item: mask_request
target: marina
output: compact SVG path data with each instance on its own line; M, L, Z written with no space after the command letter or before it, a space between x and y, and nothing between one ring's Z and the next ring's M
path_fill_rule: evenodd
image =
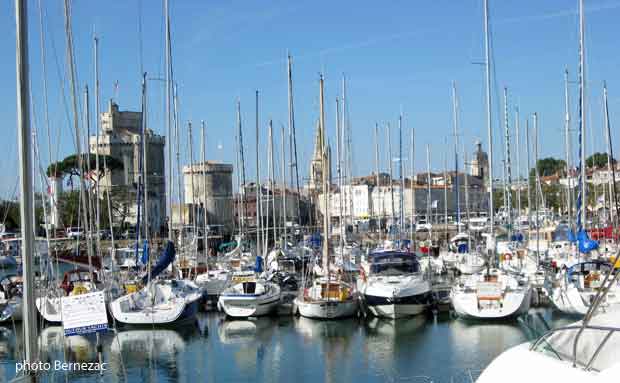
M417 115L386 102L388 119L356 111L377 102L361 102L359 83L346 72L333 76L340 64L325 63L322 50L318 74L308 81L308 56L285 53L280 75L267 85L259 75L230 101L228 112L203 101L214 89L193 94L185 76L191 61L177 51L187 47L187 4L164 0L160 11L137 4L139 76L131 75L132 97L121 96L118 79L110 92L100 86L122 70L109 70L109 45L99 45L110 27L83 34L83 20L103 15L71 0L58 0L62 13L40 0L15 0L17 170L0 168L0 177L15 181L15 187L0 185L0 382L118 382L261 381L516 383L528 382L609 383L620 377L620 205L616 191L619 165L614 157L614 99L608 97L608 81L591 81L586 65L591 39L586 37L591 13L602 9L574 0L575 9L552 17L576 16L569 42L576 80L564 68L562 104L562 140L552 139L544 105L525 103L529 110L522 116L520 86L498 85L497 56L507 41L495 33L508 24L486 0L478 0L473 24L453 25L471 32L481 46L472 49L483 56L478 80L465 84L450 80L448 117L442 132L420 127ZM286 107L274 106L273 84L279 84ZM54 57L58 76L48 88L50 54ZM155 24L160 25L158 49L149 38ZM37 50L28 34L35 24L40 36ZM593 113L592 100L601 91L601 111ZM471 102L480 108L473 130ZM205 10L208 5L195 3L188 8ZM49 115L63 114L61 125ZM603 129L592 121L600 116Z

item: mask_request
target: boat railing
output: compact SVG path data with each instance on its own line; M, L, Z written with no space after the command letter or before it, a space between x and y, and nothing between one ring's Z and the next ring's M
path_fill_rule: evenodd
M587 324L588 325L571 325L549 330L542 336L535 341L530 348L531 351L536 351L543 343L548 346L550 351L554 353L560 360L563 360L561 356L553 347L549 341L549 337L554 334L565 331L577 331L579 334L585 330L592 330L606 333L605 337L594 351L587 363L580 363L584 368L587 371L591 369L593 364L596 360L604 346L614 333L620 332L620 327L591 325ZM573 342L574 348L573 346L572 364L576 367L578 362L577 359L576 344L580 338L577 336Z

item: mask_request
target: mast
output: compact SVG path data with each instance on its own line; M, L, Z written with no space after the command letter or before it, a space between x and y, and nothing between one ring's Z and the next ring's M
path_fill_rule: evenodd
M519 118L519 109L517 106L515 109L515 121L514 121L516 133L516 149L517 183L517 220L521 214L521 207L522 209L521 200L521 178L520 155L521 150L520 143Z
M448 182L448 170L447 172L448 164L448 152L445 152L444 155L444 224L446 235L446 242L449 242L448 219ZM447 145L447 138L446 140L446 147Z
M145 240L149 242L150 236L150 224L148 210L149 212L148 197L148 151L147 128L147 90L146 71L143 75L143 103L142 118L141 122L142 126L142 148L143 152L141 154L143 157L143 183L144 205L144 218L145 236Z
M379 158L378 135L378 125L376 122L374 131L375 151L375 166L376 176L377 202L379 202L380 196L380 187L379 162ZM379 218L379 230L381 227L381 222L382 218ZM382 207L383 206L383 202L381 198ZM377 216L379 216L378 212L378 208L377 211ZM374 211L374 207L373 205L373 209Z
M396 224L395 223L395 203L394 199L393 178L393 160L391 142L391 134L390 125L388 122L386 129L387 138L388 144L388 155L389 175L390 179L389 183L391 200L391 217L392 225Z
M240 192L243 191L240 199L241 205L241 216L242 214L241 226L243 225L243 221L247 219L246 210L246 203L245 187L246 183L245 166L244 154L243 135L241 119L240 105L240 101L238 98L237 103L237 118L239 149L240 164L241 176L241 188ZM241 235L241 228L240 233Z
M100 227L100 167L99 154L100 148L99 144L100 126L100 89L99 66L99 54L98 45L99 41L97 36L94 36L94 59L95 81L95 117L96 149L95 154L96 180L96 199L95 197L96 205L96 230L97 254L101 257L100 235L99 237ZM110 226L110 231L113 229Z
M328 286L330 273L329 264L329 243L328 245L329 237L329 189L327 173L327 165L325 160L326 156L325 129L324 104L324 81L322 73L320 76L320 128L320 137L322 156L323 159L322 164L322 173L323 195L324 202L323 225L323 235L324 235L322 248L323 256L322 264L328 276Z
M578 205L577 232L581 231L586 222L586 206L587 202L586 193L586 159L585 155L586 141L586 117L585 82L585 33L583 0L579 0L579 31L580 35L579 42L579 122L580 128L579 132L580 144L580 195L578 198Z
M458 172L459 168L458 157L458 148L459 144L458 135L458 101L457 96L456 81L453 81L452 91L453 105L453 113L454 135L455 142L454 149L455 173L455 184L454 188L456 205L456 219L457 231L459 230L460 214L460 199L459 194L460 190Z
M256 230L257 252L257 256L261 256L263 255L261 242L263 233L262 232L262 202L260 176L260 167L259 144L259 91L256 89L255 98L255 122L256 144L256 190L255 194L256 200Z
M488 0L484 0L484 11L485 55L485 66L486 88L486 106L487 128L489 152L488 156L489 172L488 170L489 186L489 207L490 229L490 233L493 234L494 226L493 186L493 153L492 130L491 107L491 72L490 53L489 30L489 19Z
M171 112L171 71L171 40L170 25L169 4L169 0L164 0L165 26L166 42L165 68L166 98L165 107L166 129L168 136L170 142L172 135ZM168 240L173 241L172 222L172 191L173 187L172 166L172 145L169 141L168 148L168 203L169 211L168 234ZM179 216L182 217L182 206L180 203L179 208ZM175 88L175 111L176 109L176 86ZM181 189L179 189L179 195L181 195Z
M538 158L538 116L536 112L533 114L534 124L534 146L535 168L535 175L536 179L535 184L536 184L535 199L536 225L536 232L537 236L536 240L537 254L537 264L541 263L540 262L540 235L539 208L539 202L538 187L539 181Z
M202 164L203 192L203 233L204 237L203 242L203 248L205 260L205 265L208 265L208 221L207 198L207 184L206 143L206 124L203 119L201 122L201 160Z
M269 173L269 193L271 196L272 213L273 239L275 244L277 237L276 215L275 204L275 189L274 184L275 172L274 157L273 134L273 128L272 119L269 122L269 129L268 133L269 137L269 142L268 151L269 159L268 163L270 164ZM269 212L269 207L267 211Z
M400 179L399 208L400 212L398 229L399 227L399 241L403 240L402 239L402 228L404 224L404 183L403 164L402 141L402 112L399 116L398 124L399 130L399 173Z
M180 157L180 141L179 124L178 101L177 87L175 83L173 90L174 114L174 127L175 147L177 174L177 182L179 202L179 221L181 228L184 224L184 217L182 213L182 209L185 203L184 192L182 185L182 169ZM170 190L172 190L173 180L172 174L170 174ZM172 151L172 142L171 142L169 150ZM172 231L171 224L170 225L170 231ZM172 136L170 136L170 141L172 140ZM182 235L180 240L182 243Z
M615 233L618 223L619 209L616 188L616 183L615 170L612 164L611 160L613 158L613 151L610 121L609 116L607 87L605 81L604 86L604 107L607 142L608 156L608 168L611 173L610 196L610 214L612 214L612 229ZM611 206L612 200L614 204L613 209ZM615 210L615 214L613 214L614 208Z
M340 106L338 97L336 97L336 116L337 140L336 151L337 157L336 168L338 181L339 195L339 223L340 227L339 244L340 249L342 250L344 243L344 238L345 232L343 222L343 206L342 208L343 200L342 176L341 161L341 149L342 127L340 117Z
M528 242L531 236L531 214L532 210L531 191L531 172L530 149L530 143L529 122L529 118L526 118L526 145L527 167L527 195L528 217Z
M565 69L564 77L565 105L565 125L564 129L565 139L565 149L566 171L567 184L566 187L566 193L567 213L569 225L572 231L573 226L572 221L573 221L572 214L572 200L571 196L572 192L572 178L570 174L571 165L570 150L570 109L569 90L568 69Z
M504 114L506 157L506 177L507 185L504 186L507 188L507 218L508 222L509 234L509 239L512 231L512 191L511 187L512 183L511 160L510 145L510 135L508 119L508 89L504 86Z
M196 193L194 181L194 174L195 170L194 166L193 147L193 132L192 125L191 121L188 121L188 143L190 154L189 152L190 158L189 157L190 166L189 164L190 172L190 181L191 195L191 199L192 209L191 207L192 214L191 223L193 227L193 233L196 237L197 230L196 217L197 213L196 204Z
M288 99L289 121L288 119L289 127L290 143L291 163L291 184L293 187L293 173L295 176L296 195L297 215L300 225L301 223L300 191L299 179L298 164L296 140L294 113L292 72L292 59L291 55L288 55L287 65L288 83ZM292 170L293 166L295 169L294 174Z
M410 231L413 251L415 252L415 241L416 237L414 228L415 222L416 205L415 200L414 174L415 156L415 144L415 129L412 128L411 133L411 176L410 183L411 205L411 210Z
M431 211L432 202L431 200L432 196L431 191L431 162L430 149L430 145L427 144L426 148L427 156L427 213L427 224L431 224L431 217L432 209ZM429 234L429 239L432 243L432 224L428 227L431 227Z
M22 237L21 250L23 265L23 308L24 350L24 362L29 364L36 363L38 353L37 346L37 321L35 308L34 261L34 225L31 219L33 212L33 186L30 172L32 168L30 122L30 93L28 41L27 0L15 0L16 33L16 79L17 119L19 158L20 184L20 221Z
M287 211L286 198L287 194L286 181L286 166L285 135L285 129L283 125L281 128L281 156L282 161L281 165L282 179L282 208L283 212L282 217L283 226L282 230L283 234L283 241L282 248L285 249L287 248Z

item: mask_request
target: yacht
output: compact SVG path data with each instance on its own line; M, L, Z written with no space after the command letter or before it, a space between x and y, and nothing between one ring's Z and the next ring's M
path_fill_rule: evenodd
M372 314L378 317L398 318L422 313L431 302L432 295L430 282L421 271L420 265L414 253L403 251L394 251L390 252L371 253L366 261L362 263L360 277L357 282L358 291L362 294L365 305Z
M275 283L259 279L253 278L234 284L223 291L220 296L218 302L218 307L225 312L227 316L235 318L242 318L262 316L271 314L276 311L281 299L281 291L279 286Z

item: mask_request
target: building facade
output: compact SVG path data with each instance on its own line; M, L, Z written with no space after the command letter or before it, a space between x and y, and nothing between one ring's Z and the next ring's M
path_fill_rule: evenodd
M108 110L100 115L101 131L97 135L89 137L89 149L91 154L107 155L122 163L122 168L113 169L105 174L99 181L101 193L109 191L115 202L123 206L124 213L117 213L120 209L113 209L117 214L122 214L125 222L135 225L137 218L137 193L140 174L141 158L144 160L142 164L143 173L146 177L145 188L147 192L149 226L156 231L163 227L166 221L165 159L164 155L165 137L154 133L151 129L146 128L144 135L145 139L144 148L141 147L142 112L120 111L116 103L109 101Z

